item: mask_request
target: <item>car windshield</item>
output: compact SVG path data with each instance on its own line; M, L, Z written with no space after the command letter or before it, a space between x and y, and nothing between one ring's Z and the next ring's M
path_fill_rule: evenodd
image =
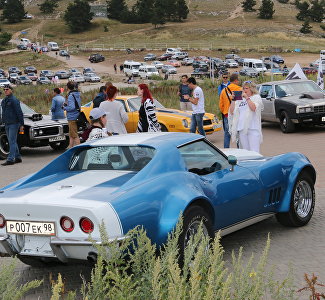
M121 146L111 145L109 146L101 146L77 149L74 155L73 155L69 164L69 170L73 171L88 170L111 170L134 171L139 171L147 165L155 155L155 149L144 146Z
M139 97L135 97L137 98L132 98L128 99L128 101L130 108L134 111L138 111L140 109L141 103L141 98ZM154 99L154 105L157 107L155 108L161 109L165 108L158 100Z
M312 81L307 81L303 82L295 82L289 83L279 84L275 86L275 90L277 95L277 97L284 97L294 95L296 95L308 92L323 92L323 90L316 84Z
M154 68L148 68L147 71L150 72L156 72L156 69Z
M132 69L138 70L140 67L140 65L134 65L133 64Z
M9 81L6 79L0 79L0 82L3 83L7 83Z

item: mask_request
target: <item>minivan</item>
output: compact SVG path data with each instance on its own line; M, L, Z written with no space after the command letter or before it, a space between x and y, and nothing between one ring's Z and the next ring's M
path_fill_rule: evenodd
M126 76L139 76L139 69L141 65L141 63L133 61L125 61L123 65L123 70Z
M158 71L156 67L152 65L142 65L139 69L139 74L140 78L147 79L148 79L155 75L158 76L160 76L159 75Z
M251 68L255 69L258 73L267 71L267 69L264 64L262 60L258 59L246 59L246 57L243 61L243 68Z
M26 38L21 38L20 41L20 43L26 46L30 44L31 44L30 40Z
M59 47L57 43L55 42L48 42L47 47L48 47L50 51L58 51L59 49Z

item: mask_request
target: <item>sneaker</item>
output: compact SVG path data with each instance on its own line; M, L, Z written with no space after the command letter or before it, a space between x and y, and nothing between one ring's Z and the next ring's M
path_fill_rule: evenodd
M14 165L14 162L12 161L8 161L8 160L0 165L3 165L1 166Z
M21 163L22 161L22 159L20 158L16 158L15 161L15 163Z

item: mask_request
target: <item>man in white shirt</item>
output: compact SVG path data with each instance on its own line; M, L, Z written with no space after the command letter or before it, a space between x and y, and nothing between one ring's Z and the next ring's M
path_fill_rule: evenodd
M190 131L191 133L195 133L197 129L200 134L204 136L205 136L205 132L203 128L203 117L205 113L204 104L204 95L202 89L197 85L195 77L191 77L187 79L188 86L192 91L192 97L189 95L183 95L184 99L188 99L192 104L192 106L193 114L192 112Z

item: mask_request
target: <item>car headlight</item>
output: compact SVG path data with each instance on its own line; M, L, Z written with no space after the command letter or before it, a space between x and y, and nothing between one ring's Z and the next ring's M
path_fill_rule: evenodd
M313 107L300 107L299 109L299 113L308 113L313 112Z
M189 126L188 122L185 118L184 120L183 118L182 123L185 128L188 128Z
M36 130L33 131L33 135L34 137L38 136L38 131Z
M43 130L40 129L38 133L40 134L38 135L43 135Z
M213 121L213 123L218 123L219 121L218 117L214 116Z

